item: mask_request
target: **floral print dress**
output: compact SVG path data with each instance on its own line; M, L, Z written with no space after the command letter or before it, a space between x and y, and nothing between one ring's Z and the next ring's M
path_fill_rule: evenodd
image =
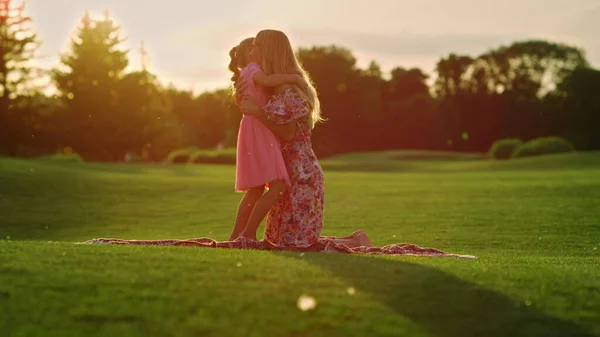
M269 212L265 232L265 240L276 246L285 246L306 247L318 243L323 225L324 201L324 176L323 171L313 150L311 140L312 129L309 116L310 110L308 103L294 90L290 90L274 95L271 100L264 108L269 120L278 124L296 123L295 138L290 141L281 141L281 147L284 160L291 182L291 186Z

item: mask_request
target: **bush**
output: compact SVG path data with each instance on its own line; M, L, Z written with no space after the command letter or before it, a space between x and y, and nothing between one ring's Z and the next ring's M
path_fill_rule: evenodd
M538 138L525 143L518 147L513 154L513 158L517 158L534 156L551 154L566 153L575 151L574 146L566 140L559 137L541 137L543 138Z
M58 153L56 154L50 155L42 157L44 159L51 160L55 160L67 162L80 163L84 163L85 161L84 160L79 154L75 153Z
M189 159L188 163L193 164L236 164L236 154L235 149L226 149L224 150L197 150L193 152Z
M511 138L509 139L505 139L497 141L492 145L488 153L489 157L493 159L511 159L516 149L520 147L524 143L519 139Z
M195 148L183 148L185 149L180 149L170 152L167 158L167 162L171 164L181 164L188 163L189 160L192 153L198 149Z

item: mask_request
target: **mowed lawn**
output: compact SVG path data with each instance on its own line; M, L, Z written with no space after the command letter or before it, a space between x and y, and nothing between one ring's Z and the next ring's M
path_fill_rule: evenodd
M0 336L461 336L600 336L600 153L559 155L499 162L463 157L429 159L394 152L345 156L322 161L326 172L326 218L324 235L343 235L360 228L368 232L376 246L404 242L478 256L478 260L420 257L353 256L321 253L306 254L183 247L147 247L74 244L93 238L154 239L208 237L223 240L229 236L240 195L233 193L234 167L219 165L146 166L67 163L54 160L0 160ZM296 303L302 294L316 300L314 310L301 311Z

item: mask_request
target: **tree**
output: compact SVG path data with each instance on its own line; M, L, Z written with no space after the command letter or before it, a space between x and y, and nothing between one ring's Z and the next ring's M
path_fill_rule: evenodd
M119 154L131 153L147 156L147 159L158 160L164 159L167 154L180 146L182 135L181 127L172 111L173 105L168 95L158 80L157 76L148 70L148 56L142 41L139 51L142 61L142 69L127 73L119 80L117 90L118 105L115 111L118 117L116 127L113 134L115 146L115 152Z
M497 138L519 137L525 140L548 134L547 121L543 113L540 98L561 84L577 68L589 65L581 50L567 45L540 40L517 41L509 46L502 46L479 57L478 70L485 74L482 78L488 84L487 88L489 93L500 93L502 97L500 104L502 108L502 129L498 130Z
M168 147L167 152L179 146L178 137L180 132L177 130L174 144L160 144L156 141L165 133L172 132L173 125L178 125L171 111L171 104L161 87L155 75L144 69L126 74L119 83L118 98L119 106L115 109L119 117L113 134L115 150L117 154L133 153L141 155L143 150L155 159L161 159L160 155L165 155L164 147Z
M596 150L600 149L600 134L597 129L600 124L600 97L597 93L597 90L600 86L600 70L594 69L587 67L579 67L572 72L559 86L544 99L545 107L545 113L549 120L550 132L554 135L562 136L572 142L578 150Z
M436 128L438 123L435 104L432 98L426 83L428 76L418 68L408 69L397 67L392 70L390 80L386 82L384 93L385 106L384 110L385 116L382 122L387 128L383 134L389 148L427 149L437 146L439 134Z
M198 109L195 113L198 120L198 127L197 132L198 138L198 146L201 148L212 148L225 141L228 135L227 120L228 119L226 114L227 106L232 104L231 96L226 93L218 91L207 92L200 95L196 98Z
M355 91L352 86L356 85L356 78L358 74L356 66L356 59L348 49L335 46L320 46L322 47L300 48L297 52L298 58L315 83L319 96L323 115L327 122L318 126L314 131L314 138L313 143L317 152L323 154L330 154L343 152L361 142L360 135L356 133L356 124L361 121L360 113L357 109Z
M502 46L485 53L473 59L452 55L437 64L438 79L434 87L439 98L441 111L446 120L458 121L453 128L450 138L454 143L453 149L465 151L486 151L495 140L505 138L520 138L524 140L549 135L548 122L542 107L541 98L559 85L577 68L588 65L580 49L562 44L539 40L516 41L508 46ZM467 140L460 140L461 133L469 136Z
M123 157L122 146L116 143L114 134L119 132L119 109L117 108L119 84L128 63L127 52L118 48L122 40L119 35L120 29L110 17L109 12L105 11L103 19L93 21L87 11L82 19L76 36L72 39L70 52L66 53L61 59L64 68L55 70L54 77L55 82L66 104L68 117L66 122L64 144L69 145L78 153L87 160L116 160Z
M450 54L449 56L438 61L436 68L437 77L433 85L434 92L436 97L445 98L455 96L464 90L464 82L467 69L472 65L473 61L471 57L462 55Z
M385 86L385 82L382 78L382 72L380 66L375 61L371 61L366 69L358 69L350 82L349 89L349 94L354 103L354 108L357 114L353 123L351 118L348 128L354 128L347 131L354 136L350 145L354 151L368 151L386 149L385 138L380 136L385 132L384 115L384 97L383 93Z
M18 145L27 137L27 130L28 126L26 122L31 117L26 113L30 111L20 98L25 95L31 95L32 74L33 68L31 64L39 45L36 35L29 26L31 18L22 14L26 5L22 4L17 6L10 0L0 0L0 154L4 153L13 156L17 154Z
M198 103L194 96L193 92L189 91L182 91L172 86L167 89L165 93L172 105L172 112L182 129L182 143L189 146L198 147L200 143L199 138L199 130L201 126L201 122L198 116Z
M433 85L434 94L438 101L439 122L442 126L440 132L441 140L447 144L441 149L453 149L456 145L461 146L464 141L462 136L465 131L465 126L462 120L461 112L465 109L469 98L472 94L466 85L466 81L467 71L474 61L470 56L451 54L447 57L442 59L437 63L436 68L437 77Z

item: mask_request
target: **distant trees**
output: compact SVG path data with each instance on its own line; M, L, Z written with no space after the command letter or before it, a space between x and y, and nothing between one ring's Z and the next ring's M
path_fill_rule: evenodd
M358 151L397 149L419 149L485 152L499 139L519 139L524 142L539 137L562 136L581 150L600 149L600 100L595 91L600 85L600 71L590 67L581 50L567 45L538 40L527 40L496 48L478 56L449 54L438 61L434 75L415 68L395 67L386 78L375 60L364 69L359 68L351 51L338 45L298 48L297 56L316 83L326 121L314 129L313 142L319 156ZM107 10L101 19L92 19L88 12L84 15L67 51L61 57L61 65L51 73L58 94L51 97L41 94L32 84L36 77L31 62L38 44L35 33L26 24L31 20L22 14L23 6L13 6L10 0L0 0L0 153L6 155L37 155L54 152L75 151L88 161L120 161L128 153L159 162L173 149L189 147L206 148L235 146L240 114L232 99L229 87L196 95L191 92L162 86L158 75L149 71L145 62L140 69L129 70L129 52L122 48L123 35ZM139 52L146 54L142 45Z

